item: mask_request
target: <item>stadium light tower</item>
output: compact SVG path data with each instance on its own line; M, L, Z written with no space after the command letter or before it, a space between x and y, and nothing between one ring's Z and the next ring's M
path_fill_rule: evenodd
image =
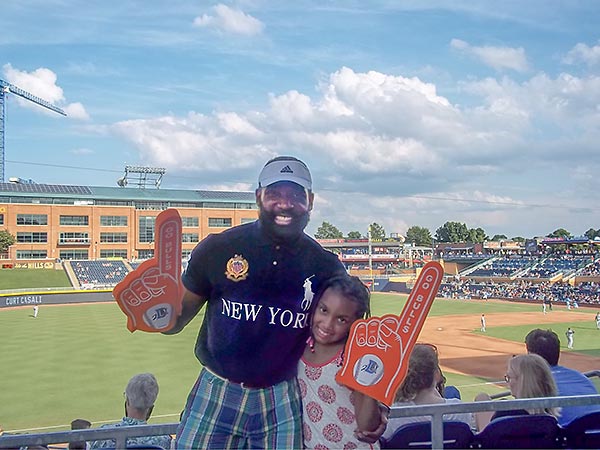
M41 106L64 116L68 115L63 110L44 100L24 90L1 79L0 80L0 183L5 182L5 129L6 105L5 100L6 94L11 93L30 101Z
M136 166L126 165L125 169L125 173L123 177L117 180L117 184L121 187L125 187L130 184L137 185L141 190L149 186L153 186L157 189L159 189L163 176L166 172L165 168L142 166Z

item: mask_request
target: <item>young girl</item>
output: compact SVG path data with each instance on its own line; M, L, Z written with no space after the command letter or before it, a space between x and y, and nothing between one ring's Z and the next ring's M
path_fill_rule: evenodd
M415 344L410 356L407 375L398 389L393 406L409 406L454 403L461 403L458 398L444 398L443 390L439 385L444 383L444 378L440 368L437 348L429 344ZM415 416L413 417L400 417L390 419L387 427L383 435L384 439L390 439L400 426L410 423L429 421L430 416ZM466 422L471 428L475 426L474 419L471 413L451 413L444 416L444 421L459 421Z
M316 297L317 305L311 321L311 335L304 353L299 363L298 378L303 402L303 427L305 448L312 449L346 448L367 449L379 449L379 443L368 444L357 439L354 435L356 429L371 432L378 428L381 416L378 401L339 384L334 379L342 364L343 352L352 322L369 315L369 291L357 277L341 276L327 280Z

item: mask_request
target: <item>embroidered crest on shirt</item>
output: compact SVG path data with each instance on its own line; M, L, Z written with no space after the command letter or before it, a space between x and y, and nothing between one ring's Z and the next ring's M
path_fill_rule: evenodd
M313 297L314 299L314 294L312 290L312 283L310 279L315 275L311 275L313 276L307 278L304 282L303 286L304 290L304 297L302 302L301 305L303 311L307 311L310 307L312 303Z
M235 282L242 281L246 279L248 273L249 267L248 261L240 255L233 255L235 256L229 259L226 265L226 270L225 274L227 278Z

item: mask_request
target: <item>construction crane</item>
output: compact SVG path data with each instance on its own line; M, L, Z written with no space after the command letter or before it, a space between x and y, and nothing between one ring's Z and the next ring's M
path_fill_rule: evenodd
M0 80L0 183L5 182L5 129L6 105L5 100L6 94L11 93L37 104L48 109L64 116L68 115L63 110L44 100L24 90L1 79Z

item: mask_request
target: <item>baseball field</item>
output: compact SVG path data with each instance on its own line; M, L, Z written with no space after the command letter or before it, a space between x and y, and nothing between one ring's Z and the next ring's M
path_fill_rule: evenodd
M161 391L150 423L177 421L188 393L196 378L200 367L193 353L195 339L202 319L200 314L180 335L170 336L140 332L130 333L126 328L126 318L115 303L40 306L38 318L34 318L32 306L0 309L0 425L6 432L39 432L65 430L73 418L86 418L96 426L106 422L117 421L123 416L123 392L128 379L137 372L153 372L157 377ZM531 328L550 328L557 332L563 343L561 363L583 371L600 370L600 333L594 322L595 309L583 308L568 310L563 306L555 306L554 310L544 316L539 305L502 301L436 299L418 341L435 344L438 348L442 366L449 383L459 387L463 400L469 401L480 391L495 393L506 390L506 386L502 383L507 357L524 351L524 337ZM379 316L388 313L400 313L407 296L392 294L372 294L373 315ZM569 326L575 330L574 350L567 350L564 333ZM487 328L486 333L480 331L480 314L486 314Z

